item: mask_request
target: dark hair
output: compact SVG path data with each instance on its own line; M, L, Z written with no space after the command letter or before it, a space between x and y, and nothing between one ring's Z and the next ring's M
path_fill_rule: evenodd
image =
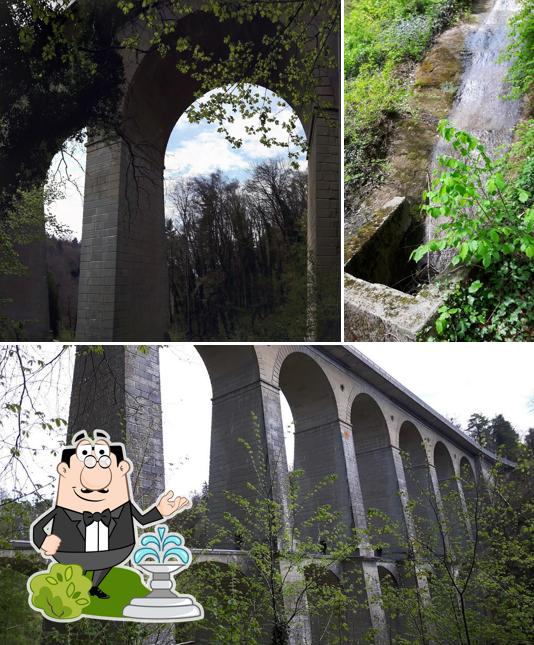
M109 447L110 449L110 453L115 455L118 463L124 460L124 455L123 450L121 445L115 444L110 444ZM67 464L70 468L70 460L72 456L76 453L76 448L64 448L61 455L61 462Z

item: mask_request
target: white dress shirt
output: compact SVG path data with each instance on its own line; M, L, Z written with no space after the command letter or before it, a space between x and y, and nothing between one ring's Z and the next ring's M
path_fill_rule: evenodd
M95 521L86 527L85 544L85 552L105 551L108 550L109 527L100 521Z

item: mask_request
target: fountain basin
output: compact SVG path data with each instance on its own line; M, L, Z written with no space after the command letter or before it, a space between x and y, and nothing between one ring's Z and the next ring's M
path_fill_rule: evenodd
M141 598L135 598L123 609L123 617L150 622L175 622L197 620L203 619L203 607L196 602L195 597L185 594L177 594L174 589L174 582L173 575L188 567L189 563L185 564L173 561L163 563L143 562L137 565L151 574L150 588L151 592L148 596Z

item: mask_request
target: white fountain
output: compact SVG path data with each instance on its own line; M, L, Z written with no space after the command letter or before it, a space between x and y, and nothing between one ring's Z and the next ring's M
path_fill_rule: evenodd
M169 533L166 525L157 526L156 532L144 534L140 540L141 546L134 551L133 564L151 574L150 586L151 592L146 597L133 599L123 610L123 616L127 618L150 622L177 622L199 620L204 617L203 608L192 595L178 594L175 589L174 575L188 568L191 563L191 553L184 545L183 537L176 533Z

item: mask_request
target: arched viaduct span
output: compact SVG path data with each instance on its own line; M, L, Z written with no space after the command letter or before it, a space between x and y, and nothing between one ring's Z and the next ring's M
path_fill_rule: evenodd
M179 118L194 103L199 86L192 74L176 71L176 56L171 53L163 57L150 49L150 38L142 22L138 20L124 29L124 36L140 35L136 50L121 49L124 71L124 96L118 110L116 133L104 135L90 134L87 150L76 337L77 341L161 341L166 339L169 323L168 279L166 262L163 176L165 151L172 130ZM336 62L333 68L320 69L306 82L314 88L313 104L297 105L291 99L291 87L280 88L283 69L272 69L268 76L256 79L259 85L272 89L275 77L277 93L288 102L300 118L308 143L308 192L307 237L310 285L308 294L303 294L303 301L308 299L311 310L309 339L340 340L340 237L341 219L340 196L341 175L340 100L340 48L339 30L328 38L328 48ZM43 221L39 242L22 249L20 258L29 271L24 275L0 279L0 292L9 301L2 304L1 313L24 325L24 338L31 341L48 340L50 336ZM264 52L263 37L272 32L272 24L266 19L240 24L236 21L218 22L213 15L199 12L197 0L188 0L194 12L176 20L175 37L183 35L212 55L214 65L229 55L225 39L253 44L254 54ZM160 3L166 20L173 16ZM226 78L224 83L232 83L241 79Z
M120 117L123 137L110 141L92 135L87 147L87 158L76 339L82 341L116 341L164 340L169 321L168 286L164 232L165 223L163 178L165 149L174 125L195 99L199 86L192 74L177 72L175 55L169 54L164 57L153 51L144 55L125 50L123 54L125 74L125 94ZM315 105L292 105L303 125L309 145L307 233L310 271L319 303L328 297L330 306L327 318L319 321L314 334L321 340L339 340L339 300L332 304L332 294L338 294L340 281L340 219L339 52L338 34L332 34L329 45L337 60L336 69L320 70L309 81L315 88ZM176 21L176 36L183 34L213 56L214 63L228 55L225 38L254 44L257 51L262 51L262 39L272 28L268 21L240 24L229 21L222 23L208 13L194 12ZM269 88L280 70L271 70L271 76L259 80L259 84ZM140 50L147 38L142 23L132 28L141 34ZM281 97L291 102L289 94Z
M211 495L209 517L220 524L226 511L232 511L224 491L247 495L247 482L256 480L252 468L237 445L239 438L257 446L256 434L259 429L263 454L273 482L273 497L288 509L288 471L279 394L282 390L291 408L295 425L295 468L303 469L303 493L309 491L325 476L337 474L334 485L324 488L312 503L331 505L340 515L347 529L366 527L368 508L377 508L404 527L408 534L416 528L407 503L427 488L439 504L444 489L452 483L462 506L470 492L461 484L484 477L497 457L477 444L358 351L348 346L204 345L196 346L209 374L213 396L209 486ZM134 485L143 505L151 502L164 483L158 348L152 345L145 355L132 346L104 346L105 357L78 350L73 381L68 433L84 428L104 427L126 443L137 474ZM377 643L385 642L384 615L376 600L380 592L380 581L386 574L398 578L404 554L392 540L379 555L362 546L347 567L362 580L362 593L367 595L368 611L356 617L350 627L354 642L370 626L378 629ZM450 516L449 529L468 531L460 511L440 504L440 512ZM307 640L301 633L295 642L313 642L312 627L303 625ZM232 540L218 545L223 549L236 550L236 544ZM432 510L421 503L419 513L431 515ZM251 417L257 418L257 431ZM287 512L285 522L292 522ZM184 428L176 432L192 432Z

